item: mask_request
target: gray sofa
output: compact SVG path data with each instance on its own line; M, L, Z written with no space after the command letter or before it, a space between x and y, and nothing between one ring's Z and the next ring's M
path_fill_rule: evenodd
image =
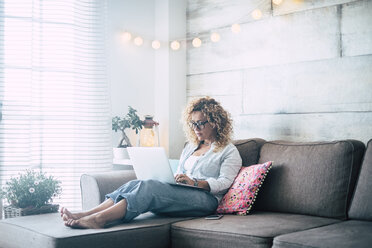
M245 166L268 161L274 161L274 166L268 174L249 215L245 216L225 215L221 220L206 220L202 218L169 218L157 216L149 213L141 215L132 222L127 224L119 223L100 230L75 230L63 226L57 213L8 219L0 221L0 247L164 247L328 247L372 247L372 196L368 189L372 187L370 178L372 174L372 141L368 142L366 151L363 143L355 140L347 140L331 142L303 143L276 141L267 142L261 139L235 140ZM81 182L83 209L90 208L102 202L106 193L111 191L127 181L135 178L133 171L113 171L113 172L82 176Z

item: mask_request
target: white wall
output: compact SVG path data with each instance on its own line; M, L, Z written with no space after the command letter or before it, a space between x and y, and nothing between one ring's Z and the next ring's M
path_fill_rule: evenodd
M146 114L155 115L154 119L160 123L160 145L165 147L170 157L175 158L179 157L184 141L182 128L179 122L180 113L186 102L186 50L185 46L178 51L169 50L169 41L186 37L186 0L180 0L175 1L169 0L109 0L109 4L108 55L109 60L108 71L111 88L111 101L112 115L125 115L129 105L138 110L141 120ZM130 31L134 36L139 35L146 41L140 48L136 46L131 42L122 42L120 34L124 31ZM162 47L156 51L150 46L153 39L160 39ZM128 130L132 143L136 144L136 135ZM113 146L115 146L119 138L119 134L113 133Z
M154 67L155 53L148 41L155 35L154 24L155 17L154 8L155 8L154 1L144 0L138 0L134 1L128 0L110 0L108 3L108 46L108 55L109 61L108 68L108 72L111 91L111 103L112 115L117 115L124 116L128 111L128 104L136 109L141 117L146 114L154 113L154 97L153 93L154 89L154 78L155 72ZM133 36L131 42L123 42L120 35L126 30L131 32ZM136 35L140 35L145 41L144 45L140 47L135 46L132 41ZM113 145L115 146L120 136L116 134L113 138ZM136 142L132 133L132 142Z
M162 49L156 53L156 60L155 71L156 69L155 96L156 114L162 124L159 126L161 141L161 145L169 149L169 157L175 159L179 158L184 145L185 140L180 120L182 111L186 103L186 45L185 41L186 33L186 9L187 5L186 0L156 0L156 35L158 40L179 40L181 44L181 48L176 51L169 49Z
M203 45L199 48L194 48L189 44L187 52L187 98L209 94L219 100L233 115L235 123L235 139L259 137L269 140L280 139L303 141L332 140L352 138L367 142L372 136L372 24L372 0L332 0L328 1L320 0L303 1L295 0L284 0L280 6L272 4L270 0L234 1L225 0L211 1L188 0L188 40L196 36L202 37ZM221 36L221 41L217 43L210 42L209 37L211 31L218 31ZM229 28L234 22L241 23L241 33L233 34ZM262 17L259 21L252 18L251 13L256 7L262 11Z

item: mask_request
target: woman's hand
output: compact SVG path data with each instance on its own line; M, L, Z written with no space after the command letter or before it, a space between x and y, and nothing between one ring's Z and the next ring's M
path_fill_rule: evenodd
M177 174L175 177L176 182L190 185L194 185L194 180L190 178L185 174Z
M195 181L187 176L186 174L177 174L175 177L176 182L190 185L194 185ZM208 191L210 191L210 187L208 182L207 181L199 180L198 179L197 184L198 187L206 189Z

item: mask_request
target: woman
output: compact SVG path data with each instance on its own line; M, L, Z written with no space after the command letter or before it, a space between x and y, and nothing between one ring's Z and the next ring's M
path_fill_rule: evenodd
M188 216L193 217L209 215L215 212L219 202L232 184L242 164L242 160L236 147L231 143L232 123L229 113L223 109L219 103L210 97L204 97L190 102L184 112L184 129L189 142L182 152L178 169L174 179L179 182L200 187L206 190L201 190L185 187L180 187L154 180L134 180L125 184L112 193L106 195L106 200L98 206L86 212L72 213L65 208L61 208L61 214L66 226L77 228L103 228L106 223L118 220L129 222L140 214L150 211L156 214L171 216Z

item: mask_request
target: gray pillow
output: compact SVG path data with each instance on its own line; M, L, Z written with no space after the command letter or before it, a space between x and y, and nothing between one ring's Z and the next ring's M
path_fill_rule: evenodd
M233 141L233 143L237 148L242 158L242 164L243 166L247 166L255 164L257 164L259 156L259 153L260 149L265 142L265 140L257 138L252 138L254 139L247 139L237 140Z
M357 175L364 151L364 145L362 142L353 140L343 140L345 141L306 143L284 142L280 141L268 142L262 146L260 155L259 164L268 161L273 161L273 166L256 201L255 209L261 210L294 213L344 219L346 218L347 208L349 202L351 198L351 193L354 188Z
M360 172L359 177L354 195L352 200L351 205L349 212L349 218L354 219L365 220L372 221L372 194L370 190L372 189L372 179L371 181L372 173L372 139L368 142L367 147Z

